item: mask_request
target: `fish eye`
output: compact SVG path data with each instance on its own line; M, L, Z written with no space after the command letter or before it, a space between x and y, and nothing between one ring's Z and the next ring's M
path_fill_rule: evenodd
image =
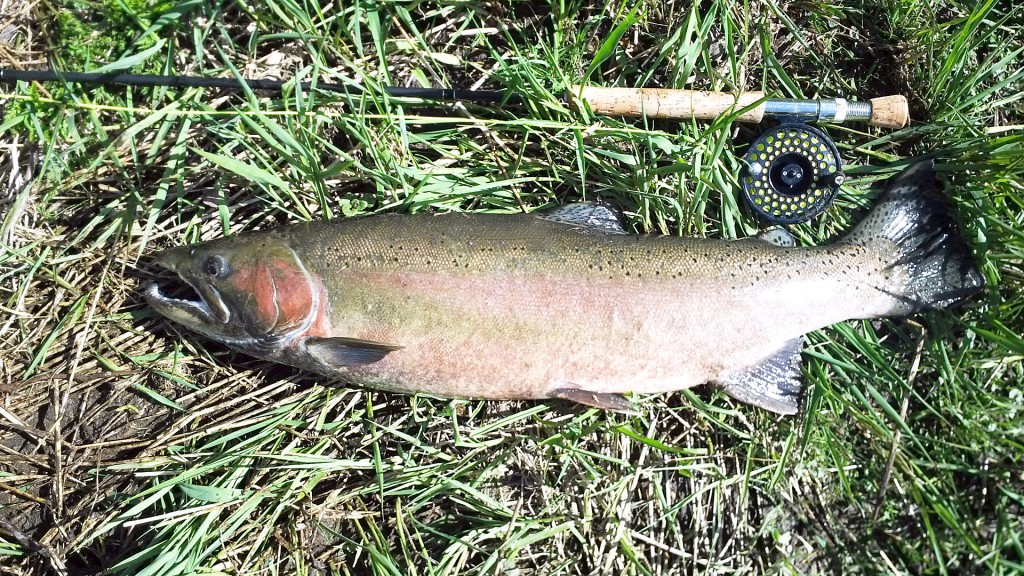
M229 270L226 260L222 255L211 255L203 262L202 267L203 272L208 275L213 277L220 278L227 277Z

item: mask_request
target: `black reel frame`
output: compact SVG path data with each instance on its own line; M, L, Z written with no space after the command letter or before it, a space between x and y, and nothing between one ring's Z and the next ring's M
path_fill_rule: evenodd
M743 194L749 206L761 217L775 224L788 225L806 222L821 214L830 206L845 178L839 153L831 139L820 130L805 123L799 118L786 118L778 125L766 131L752 143L743 158L747 168L741 176Z

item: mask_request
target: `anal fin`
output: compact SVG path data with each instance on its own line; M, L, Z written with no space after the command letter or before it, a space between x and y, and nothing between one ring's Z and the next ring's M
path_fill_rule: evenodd
M630 401L622 395L614 393L594 392L578 388L570 388L566 387L556 389L551 393L551 397L558 398L597 408L623 413L635 413Z
M728 395L740 401L783 415L792 415L798 412L801 391L800 374L800 358L803 342L802 337L790 341L777 351L762 361L749 368L719 377L716 381Z
M388 354L403 347L383 343L351 338L334 337L332 338L310 338L305 341L305 345L309 353L322 363L326 365L338 368L347 366L372 364L381 360Z

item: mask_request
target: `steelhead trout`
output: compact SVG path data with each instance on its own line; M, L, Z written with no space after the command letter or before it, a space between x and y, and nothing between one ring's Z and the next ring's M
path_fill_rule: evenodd
M739 400L785 415L798 411L801 335L843 320L907 315L925 308L949 307L984 285L937 185L930 163L920 163L895 178L870 214L845 237L822 247L796 247L786 232L737 241L626 234L615 211L600 204L570 204L542 214L494 215L452 213L382 216L292 225L167 250L158 255L158 264L177 273L198 295L193 299L172 298L152 284L144 292L152 308L169 319L244 353L370 387L396 392L483 399L561 398L609 409L627 409L624 392L660 393L712 382Z

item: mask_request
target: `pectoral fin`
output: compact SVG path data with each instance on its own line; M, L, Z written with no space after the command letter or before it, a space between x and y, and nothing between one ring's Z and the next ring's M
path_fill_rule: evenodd
M747 369L719 377L717 381L730 396L740 401L774 412L785 415L797 414L801 390L800 375L800 355L802 348L802 337L788 342L778 351L761 362Z
M388 354L404 347L365 340L337 337L335 338L310 338L306 340L305 345L309 353L325 365L339 368L348 366L372 364L381 360Z
M557 388L551 394L552 397L558 398L601 409L630 414L635 413L629 400L619 394L609 393L593 392L578 388Z

